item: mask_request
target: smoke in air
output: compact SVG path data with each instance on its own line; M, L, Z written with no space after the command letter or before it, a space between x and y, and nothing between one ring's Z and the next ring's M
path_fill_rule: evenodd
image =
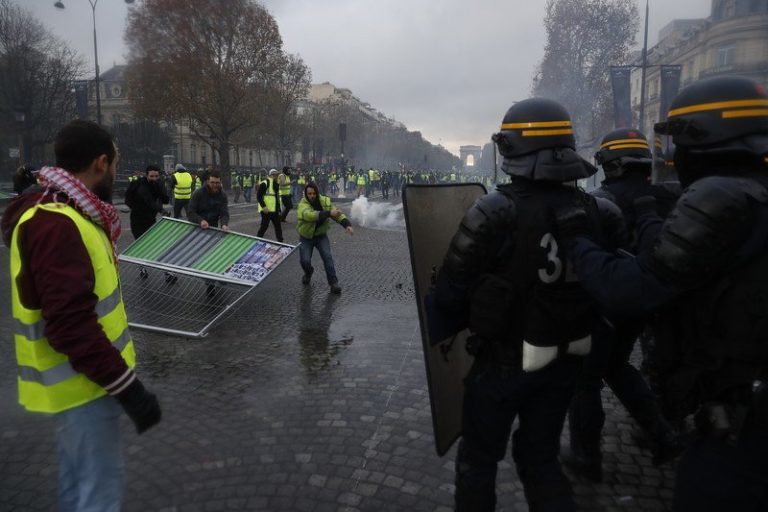
M377 229L398 230L404 228L404 224L403 205L384 202L369 202L367 197L361 196L353 201L350 216L352 221L359 226L368 228Z

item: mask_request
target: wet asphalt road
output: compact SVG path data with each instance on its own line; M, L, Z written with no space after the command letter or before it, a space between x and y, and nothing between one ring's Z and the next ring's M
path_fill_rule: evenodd
M123 417L123 442L128 474L125 504L126 511L201 511L242 510L307 511L452 510L454 448L442 459L435 454L429 405L405 232L359 228L351 238L336 226L331 233L332 248L343 294L330 296L317 254L313 284L304 288L296 252L261 285L241 308L204 339L194 340L133 331L139 357L138 375L160 398L164 415L161 425L139 437ZM54 510L57 469L51 419L25 412L17 404L8 284L8 249L0 248L0 403L0 511ZM582 510L666 510L671 497L673 472L670 466L652 467L649 454L636 447L631 438L632 423L613 397L605 394L608 415L604 441L606 483L596 486L573 477L575 491ZM497 486L500 510L528 510L509 456L501 465ZM254 234L258 227L254 205L232 205L231 230ZM286 243L297 243L294 212L284 226ZM133 240L127 231L120 242L123 248Z

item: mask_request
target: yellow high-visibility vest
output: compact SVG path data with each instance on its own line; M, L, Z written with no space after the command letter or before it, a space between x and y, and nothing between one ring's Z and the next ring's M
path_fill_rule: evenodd
M191 199L192 185L193 180L191 174L185 171L183 172L176 172L174 176L176 180L176 185L174 188L174 199Z
M281 196L291 196L291 181L290 177L284 174L280 174L278 177L279 188Z
M279 200L278 195L274 191L274 181L271 177L266 180L261 182L266 184L267 188L266 192L263 198L266 206L270 212L274 212L278 211ZM258 206L258 212L261 212L263 208L260 203Z
M86 218L72 207L62 203L49 203L35 206L22 215L12 234L10 262L11 266L12 312L14 320L14 337L18 368L17 380L20 404L30 411L55 413L79 406L104 396L107 392L100 386L72 368L67 356L53 349L44 335L46 322L40 309L27 309L21 301L17 282L22 266L21 252L18 239L21 226L41 210L65 215L73 221L81 236L88 253L95 277L93 293L99 298L95 309L97 320L105 335L122 356L129 368L134 368L136 358L134 346L130 333L120 288L116 263L113 258L112 245L104 230Z

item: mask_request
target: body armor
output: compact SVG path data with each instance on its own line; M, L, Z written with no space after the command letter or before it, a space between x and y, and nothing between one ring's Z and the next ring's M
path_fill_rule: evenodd
M673 418L679 418L694 411L698 406L715 401L744 404L748 399L752 382L761 377L768 359L768 251L765 246L768 235L768 177L711 177L699 180L686 190L661 232L653 254L653 263L659 274L679 282L698 280L700 284L661 310L658 320L656 361L660 375L661 392L666 413Z

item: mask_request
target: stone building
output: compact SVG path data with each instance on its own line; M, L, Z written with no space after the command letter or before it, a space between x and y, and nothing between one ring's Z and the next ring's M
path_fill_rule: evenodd
M640 127L648 136L652 133L653 123L660 121L660 64L682 65L681 88L697 80L718 75L739 75L749 77L768 87L768 0L712 0L710 16L704 19L674 20L660 31L658 43L647 51L646 94L645 116ZM634 112L639 113L641 86L641 69L637 67L632 71L631 84L631 99ZM639 66L643 63L639 55L631 64Z

